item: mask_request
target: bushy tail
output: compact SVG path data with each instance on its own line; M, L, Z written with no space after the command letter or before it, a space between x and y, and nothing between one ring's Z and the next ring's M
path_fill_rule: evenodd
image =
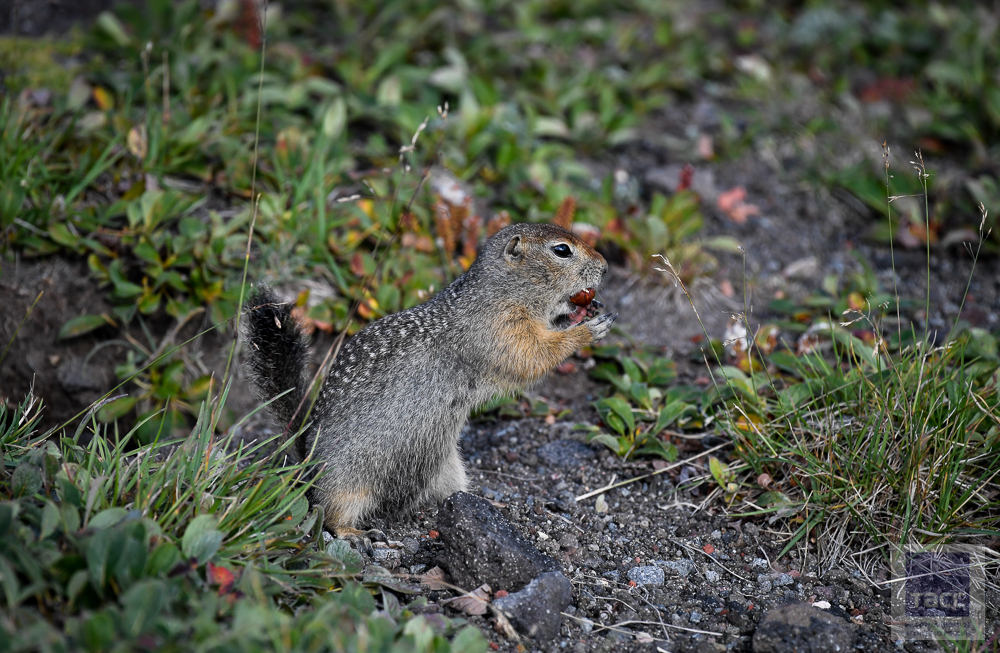
M310 356L307 338L291 314L292 304L279 302L272 288L258 283L249 297L242 331L246 344L245 351L246 367L259 400L267 401L288 390L293 389L270 403L269 408L280 428L293 435L297 433L309 406L302 401L309 382L306 373ZM292 447L300 456L305 444L300 442Z

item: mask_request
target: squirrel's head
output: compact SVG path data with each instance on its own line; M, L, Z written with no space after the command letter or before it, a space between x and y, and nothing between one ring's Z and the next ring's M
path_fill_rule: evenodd
M589 245L570 232L557 226L540 224L516 224L504 228L488 240L476 262L490 268L490 274L502 277L504 281L504 295L526 307L538 318L547 321L553 329L564 329L579 323L586 318L596 291L608 269L605 259Z

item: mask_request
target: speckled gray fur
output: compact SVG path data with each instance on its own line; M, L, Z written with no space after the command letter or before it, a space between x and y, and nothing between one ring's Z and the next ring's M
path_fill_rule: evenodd
M608 265L571 235L549 225L513 225L489 239L469 271L424 304L375 321L346 342L331 367L297 448L299 457L311 453L326 468L312 490L312 500L325 506L328 523L355 526L370 516L390 514L445 497L468 486L457 442L470 410L500 393L513 390L505 352L496 332L497 318L521 305L534 320L549 322L574 308L566 299L582 288L597 287ZM272 290L259 285L250 301L244 336L247 342L247 368L263 401L291 387L296 388L270 406L279 424L295 432L302 414L293 417L308 381L304 376L307 349L301 331L290 315L290 306L277 303ZM594 342L607 334L615 316L605 315L568 329L589 329ZM572 242L575 257L563 260L550 252L552 242Z

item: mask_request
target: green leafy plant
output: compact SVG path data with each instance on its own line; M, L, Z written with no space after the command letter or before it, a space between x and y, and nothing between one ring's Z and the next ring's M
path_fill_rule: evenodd
M380 650L486 651L486 643L478 630L458 620L441 619L432 624L389 595L392 577L353 578L361 571L359 556L341 541L322 542L323 509L310 509L304 496L307 465L279 467L261 452L262 443L249 448L226 447L214 439L209 411L203 406L191 437L182 441L163 441L126 452L131 432L114 444L99 423L85 420L72 439L33 434L40 407L31 396L12 412L0 404L0 446L5 470L0 478L0 593L5 641L14 649L105 650L115 646L180 650L195 645L213 649L263 651L291 633L293 645L332 651L364 645ZM80 437L88 423L91 431L87 445ZM384 613L375 612L380 593Z
M611 384L616 391L612 396L598 401L594 404L603 423L612 433L595 426L577 426L588 432L588 440L603 444L622 457L655 455L671 461L677 458L677 446L661 436L667 428L676 424L682 429L702 424L703 416L697 407L702 393L694 388L684 386L664 390L676 377L675 364L654 350L637 350L628 355L622 347L612 346L594 347L594 356L602 360L591 372L591 376Z

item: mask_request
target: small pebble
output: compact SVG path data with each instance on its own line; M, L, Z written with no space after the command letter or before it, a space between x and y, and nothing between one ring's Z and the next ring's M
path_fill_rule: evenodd
M778 587L790 585L795 582L793 578L790 574L785 573L781 573L772 579L773 584Z
M682 560L658 562L660 565L683 577L687 576L694 571L696 568L695 564L689 559L680 559Z
M709 570L705 572L705 580L710 583L716 583L720 581L720 574L713 570Z
M702 614L697 611L692 611L688 620L692 623L699 623L702 619Z
M633 581L638 585L648 585L656 587L661 587L664 583L664 571L658 567L649 565L651 566L643 566L635 567L629 570L627 575L629 580Z
M758 571L765 571L770 569L770 566L767 560L763 558L756 558L750 563L751 569Z

